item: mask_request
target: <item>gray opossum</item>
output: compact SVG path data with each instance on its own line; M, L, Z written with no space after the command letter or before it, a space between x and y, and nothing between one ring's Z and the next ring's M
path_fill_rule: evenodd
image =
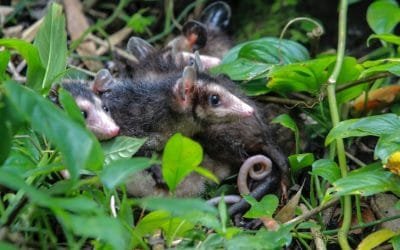
M77 82L73 82L71 83L65 83L61 84L61 87L68 91L72 95L75 100L77 105L80 109L85 120L87 128L92 131L99 140L105 140L113 138L119 134L119 128L111 117L109 111L103 104L100 98L96 96L90 88L84 84ZM50 90L49 95L50 100L59 105L58 96L58 86L55 86Z

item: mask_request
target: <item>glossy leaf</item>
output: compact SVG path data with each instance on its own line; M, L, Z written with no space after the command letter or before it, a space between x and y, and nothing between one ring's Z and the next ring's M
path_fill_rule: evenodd
M400 46L400 36L395 35L391 34L380 34L378 35L374 34L369 37L367 43L369 46L370 40L374 39L378 39L385 42L394 44Z
M369 25L374 32L378 34L387 33L391 33L395 27L400 21L400 9L398 3L394 0L379 0L381 1L376 1L371 4L368 8L367 13L367 21Z
M130 237L129 233L119 220L102 215L90 216L75 215L64 212L58 212L57 215L58 219L59 219L64 227L70 230L75 234L80 236L93 238L97 238L111 245L115 249L128 249L128 244Z
M7 82L5 85L8 97L21 115L31 124L33 129L38 132L43 134L59 149L63 156L64 160L73 179L77 178L80 169L98 170L102 167L103 155L100 145L93 135L80 125L70 120L62 111L57 108L48 100L23 86L13 82Z
M143 170L149 167L155 162L149 158L135 157L137 158L122 159L114 161L109 164L105 166L100 176L102 182L108 189L112 189L124 183L131 175L135 173Z
M181 181L201 163L203 156L203 151L201 146L196 142L188 138L183 136L179 132L170 138L166 144L163 154L162 163L162 171L163 177L168 186L170 191L174 192L174 191Z
M293 172L295 173L303 168L310 166L314 161L314 155L311 153L305 153L301 154L298 154L292 155L288 157L289 163Z
M140 148L144 144L146 140L145 138L135 138L124 136L119 136L107 141L102 142L102 147L104 152L105 158L105 164L107 165L114 161L121 159L127 158L131 158Z
M245 213L244 218L249 218L272 217L273 214L277 208L279 204L279 202L278 198L274 195L267 195L262 198L259 202L255 200L256 199L248 195L247 194L244 198L251 206L250 210Z
M70 93L62 88L58 89L59 101L64 110L71 119L80 124L85 127L85 120L82 115L80 110L75 101L75 100Z
M333 187L328 190L336 196L341 196L351 194L358 194L363 196L367 196L382 192L391 191L398 195L400 192L400 177L395 175L390 172L386 170L379 164L373 164L353 171L348 174L348 176L339 179L333 183Z
M45 94L59 75L64 72L66 67L67 49L67 42L65 26L65 18L63 14L61 5L54 3L52 3L42 25L38 31L34 44L38 49L40 59L46 70L41 87Z
M248 81L263 78L265 78L273 66L272 64L268 64L260 62L256 62L245 58L238 58L237 60L227 63L222 64L211 69L212 74L224 74L228 75L230 79L235 80L244 80Z
M27 85L37 91L41 91L41 84L43 80L45 72L45 69L40 61L38 49L33 45L22 40L14 39L0 39L0 46L3 46L9 49L14 49L26 60L28 68L27 69Z
M372 249L380 245L391 238L396 235L396 233L389 229L384 228L370 234L361 241L357 248L359 250L367 250Z
M341 177L340 169L337 164L333 161L328 159L322 159L315 161L312 165L312 174L320 176L326 180L331 184L337 180Z

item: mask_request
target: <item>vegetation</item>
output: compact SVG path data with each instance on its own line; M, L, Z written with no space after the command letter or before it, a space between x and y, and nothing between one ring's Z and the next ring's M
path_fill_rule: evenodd
M400 5L394 0L380 0L371 2L365 17L372 32L365 43L375 46L359 58L346 55L346 25L348 21L347 10L359 1L340 0L338 24L339 30L337 49L334 53L319 53L311 58L309 50L298 42L306 38L292 26L283 26L281 37L263 37L241 43L230 50L220 65L212 69L213 74L224 73L237 82L255 99L280 101L307 117L306 122L285 114L273 120L295 132L296 153L290 156L292 187L304 185L286 204L279 204L279 197L273 194L265 195L259 202L249 195L244 197L251 207L244 217L248 219L261 219L264 226L256 231L234 226L224 201L213 207L200 198L183 199L175 197L174 192L177 186L190 172L195 171L216 182L214 175L199 166L203 158L202 148L198 143L179 134L172 135L166 146L163 155L150 158L132 156L139 150L147 138L118 137L110 141L100 143L85 127L81 113L67 92L61 93L60 102L63 109L58 108L45 97L54 83L73 77L84 78L96 69L99 60L108 60L109 56L92 58L88 55L76 54L85 37L92 32L104 37L117 19L138 34L149 36L151 42L167 37L189 12L202 5L204 1L197 1L183 9L175 20L172 1L165 1L164 30L157 30L158 22L154 12L144 7L128 17L125 11L130 1L120 1L112 15L105 19L100 19L68 44L63 6L54 3L50 5L32 44L24 39L6 38L0 39L0 94L0 249L38 248L43 249L65 247L73 250L89 246L98 249L149 249L158 245L181 249L277 249L287 246L322 249L326 246L339 246L343 249L356 248L367 250L385 243L400 250L400 232L390 228L377 228L381 223L400 218L400 214L384 218L370 219L362 205L370 197L383 193L400 196L400 133L398 76L400 76L400 37L394 33L400 21ZM171 192L168 197L133 198L128 196L125 185L130 176L156 163L162 164L162 175ZM323 35L322 24L309 18L299 18L290 23L302 22L306 30L311 26L314 37ZM8 24L17 23L29 1L20 1L4 23ZM325 225L324 211L334 205L339 217L331 220L337 224ZM10 62L17 63L25 60L27 67L18 72L10 68ZM222 186L216 190L209 190L205 197L226 191L226 187ZM85 62L87 70L74 66L73 59ZM280 1L276 0L270 13L278 13ZM296 41L283 39L288 29ZM362 151L359 145L366 147L373 144L373 152ZM286 7L300 5L297 1L288 1ZM67 169L71 178L64 178L61 172ZM247 30L237 37L246 36Z

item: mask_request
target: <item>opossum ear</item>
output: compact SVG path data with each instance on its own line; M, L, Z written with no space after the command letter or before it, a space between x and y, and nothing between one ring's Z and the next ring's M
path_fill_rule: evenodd
M231 9L227 3L220 1L218 1L211 4L205 8L202 12L200 19L202 23L206 25L207 27L212 29L221 30L226 29L229 24L231 16Z
M150 54L154 52L155 52L155 48L150 44L146 41L138 37L133 36L128 40L127 47L127 51L133 55L138 59L143 59Z
M192 66L186 66L183 71L182 77L178 79L176 84L174 87L174 93L179 103L179 106L183 109L184 109L188 108L191 103L191 101L195 87L197 76L195 68Z
M207 39L207 29L202 23L195 21L192 20L185 23L182 28L182 34L185 36L190 48L194 51L202 48L206 45Z
M48 97L50 100L51 101L55 104L60 105L59 100L59 96L58 91L60 87L60 85L58 84L54 84L49 91L48 96Z
M105 92L110 89L110 88L114 83L114 79L111 74L107 69L103 69L99 71L98 71L92 84L91 83L91 88L95 94L100 94Z

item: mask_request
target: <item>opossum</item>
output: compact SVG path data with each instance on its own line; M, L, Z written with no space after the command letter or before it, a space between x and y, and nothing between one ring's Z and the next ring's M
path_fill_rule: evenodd
M73 82L71 83L62 83L61 87L68 91L73 97L77 105L81 111L86 123L87 128L94 133L95 136L100 140L105 140L110 139L118 135L120 129L111 117L108 110L99 97L94 94L90 87L82 83L78 82ZM58 96L58 89L60 85L57 85L50 90L49 96L50 100L59 105Z

